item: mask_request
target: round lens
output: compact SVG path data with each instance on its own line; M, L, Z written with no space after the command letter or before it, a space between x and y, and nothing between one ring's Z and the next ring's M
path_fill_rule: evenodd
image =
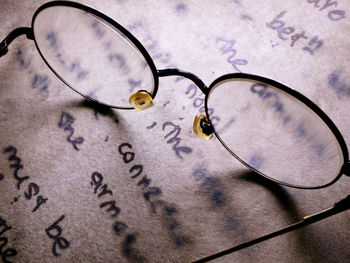
M230 152L248 167L252 168L263 175L283 183L301 187L318 187L329 183L335 179L339 173L344 162L343 154L338 140L325 122L312 110L299 100L285 91L265 83L247 79L236 79L232 78L221 81L212 88L207 101L207 107L217 119L213 123L217 137Z
M116 27L102 19L92 13L84 11L78 8L66 6L52 6L41 10L34 18L33 28L36 44L43 58L56 75L60 78L70 87L84 96L113 107L124 108L130 108L129 97L138 90L144 90L152 94L155 87L153 73L143 54L131 40Z

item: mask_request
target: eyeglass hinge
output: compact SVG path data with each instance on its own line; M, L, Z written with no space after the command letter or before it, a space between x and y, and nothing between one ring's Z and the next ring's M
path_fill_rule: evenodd
M214 128L210 122L207 118L202 112L201 114L197 114L194 119L193 126L193 130L195 134L201 138L208 140L211 140L212 136L213 138Z
M206 119L201 119L200 122L200 127L202 128L202 132L207 135L209 136L209 135L213 134L214 130L214 128L210 122L205 118Z
M6 39L4 40L0 43L0 57L4 55L8 52L8 48L7 48L8 46L6 42Z
M0 42L0 57L4 55L8 52L8 45L17 37L23 34L25 34L28 39L33 40L34 40L34 37L32 29L28 27L21 27L13 30L8 34L4 40Z
M348 162L343 165L342 170L343 174L347 175L345 176L350 176L350 159Z

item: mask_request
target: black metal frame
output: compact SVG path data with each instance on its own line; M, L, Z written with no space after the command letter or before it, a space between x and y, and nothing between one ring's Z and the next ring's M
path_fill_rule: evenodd
M37 15L44 9L54 6L67 6L83 10L103 19L123 33L138 49L144 57L152 71L154 80L154 89L151 95L154 99L157 93L159 82L159 77L174 76L182 76L190 80L196 84L205 95L205 112L210 124L210 119L208 109L208 100L210 93L217 84L228 79L247 79L264 83L275 87L294 97L303 103L322 119L333 133L337 140L343 153L344 163L339 173L334 180L327 184L315 187L307 187L295 185L291 185L274 179L258 171L242 160L227 146L214 129L213 130L218 139L227 150L243 164L257 173L267 178L280 184L296 188L307 189L317 189L329 186L337 181L344 174L350 177L350 164L348 150L345 142L339 130L331 120L317 105L300 93L276 81L263 77L250 74L240 73L227 74L216 79L207 87L202 80L192 73L181 71L177 69L169 69L157 70L151 57L143 46L129 31L109 17L102 13L90 7L75 2L65 1L53 1L42 5L36 11L33 16L31 27L21 27L11 31L5 39L0 44L0 57L6 54L8 50L8 45L17 37L24 34L30 39L34 41L40 55L48 66L56 75L60 79L68 86L87 99L100 103L92 98L85 95L76 90L72 87L51 67L42 54L35 39L34 28L34 22ZM349 209L349 196L334 206L334 207L311 216L305 217L304 220L277 231L212 255L201 259L195 262L206 262L230 253L247 247L276 236L304 226ZM132 109L134 108L117 107L110 105L105 105L112 108L123 109Z
M139 41L126 29L121 25L106 15L93 8L75 2L65 1L53 1L44 4L37 9L32 18L31 28L25 27L18 28L12 31L0 44L0 56L6 54L8 45L17 37L25 33L27 38L34 41L40 55L47 65L56 75L60 79L69 87L87 99L100 103L100 102L78 91L71 86L53 69L42 54L38 46L35 38L34 25L35 19L40 12L47 8L55 6L66 6L76 8L90 13L104 20L124 34L135 46L142 54L149 66L153 75L154 83L154 88L151 95L154 100L158 90L159 77L174 76L182 76L194 82L205 95L205 112L210 124L210 118L208 110L208 101L209 95L213 88L220 82L230 79L247 79L264 83L275 87L294 97L303 103L322 119L333 133L339 144L343 153L344 163L338 175L330 182L324 185L313 187L307 187L298 185L294 185L282 182L272 178L258 171L242 160L227 146L214 129L214 133L225 148L244 165L255 172L277 183L291 187L303 189L316 189L323 188L335 183L344 174L350 177L350 164L348 150L342 135L330 118L315 104L310 100L300 93L276 81L260 76L243 73L235 73L223 75L212 82L208 88L202 80L192 73L183 71L176 69L169 69L157 70L151 57L147 51ZM134 109L130 107L121 107L103 104L109 107L120 109Z
M234 73L221 76L214 81L212 83L209 87L208 96L206 93L205 105L206 113L210 121L210 118L208 112L207 102L211 91L217 84L223 81L230 79L247 79L263 83L274 87L285 92L290 95L297 99L304 104L321 118L328 127L332 132L336 138L341 148L343 155L344 163L338 175L330 182L321 186L309 187L302 186L289 184L272 178L264 174L252 167L248 164L242 160L227 146L214 129L214 132L216 136L225 148L237 159L243 164L248 167L255 172L273 181L283 185L295 188L304 189L318 189L326 187L331 185L338 181L343 174L350 176L350 166L349 155L347 147L344 139L340 132L336 126L333 122L318 106L309 99L302 94L274 80L270 79L260 76L250 74L242 73Z

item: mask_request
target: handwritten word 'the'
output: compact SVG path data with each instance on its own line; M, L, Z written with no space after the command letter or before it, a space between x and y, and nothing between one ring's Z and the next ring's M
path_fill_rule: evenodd
M163 139L167 139L167 144L173 144L173 146L172 148L175 152L176 156L180 158L180 159L184 159L183 158L181 154L182 153L188 154L192 152L192 150L190 147L184 146L180 146L181 141L181 137L180 139L179 136L181 132L181 127L169 121L163 124L162 128L163 132L167 127L171 127L173 129L163 137L165 138Z
M54 241L53 243L52 250L53 255L57 257L61 255L57 253L57 245L58 245L60 249L67 249L70 245L70 243L66 238L62 237L62 233L63 231L61 226L59 226L59 224L65 217L63 214L59 219L55 221L52 225L45 229L45 232L48 237Z
M234 69L239 72L241 72L242 71L238 68L241 66L244 66L248 64L248 61L245 59L237 59L236 57L237 51L234 47L236 41L232 39L217 38L215 42L219 45L221 45L220 48L221 53L227 55L227 57L226 61L230 64L231 64Z
M4 249L8 242L8 238L4 236L3 235L9 230L13 228L9 225L7 223L4 219L0 217L0 255L3 263L10 263L12 262L8 260L8 257L13 257L17 255L17 250L11 247L10 247L5 250Z
M79 151L78 144L82 144L84 142L84 138L83 137L79 137L75 139L72 139L72 137L74 133L74 129L72 126L73 122L74 124L75 119L71 114L64 112L62 112L58 123L58 127L61 128L65 131L69 131L69 135L67 137L67 141L72 144L73 148L77 151Z

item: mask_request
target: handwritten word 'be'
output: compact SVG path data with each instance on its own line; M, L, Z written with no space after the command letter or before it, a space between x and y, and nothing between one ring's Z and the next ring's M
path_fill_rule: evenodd
M58 225L60 221L62 221L65 217L63 214L59 219L55 221L52 225L48 227L45 231L48 237L54 240L52 248L52 252L55 257L59 256L61 255L57 253L57 247L56 249L57 244L61 249L66 249L70 246L70 242L66 239L67 238L61 237L63 229Z

